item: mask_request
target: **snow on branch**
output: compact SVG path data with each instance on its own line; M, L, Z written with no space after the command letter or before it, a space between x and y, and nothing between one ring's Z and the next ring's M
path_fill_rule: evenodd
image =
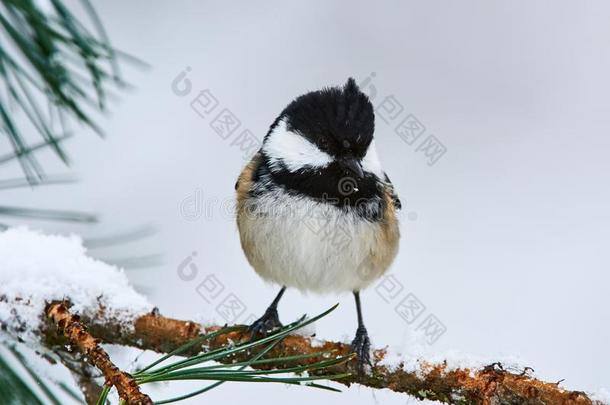
M0 323L4 332L0 334L0 343L7 339L23 341L35 349L40 340L39 331L45 319L45 307L52 301L70 300L72 312L82 316L89 315L90 320L98 312L99 308L104 308L104 316L115 319L129 327L137 317L150 311L153 307L146 298L132 288L123 270L87 256L86 251L79 236L47 235L21 227L0 232Z
M0 232L0 341L23 341L42 353L70 344L79 348L103 372L107 382L117 387L123 398L130 398L130 403L150 403L126 375L115 367L96 341L135 347L166 354L201 335L222 328L218 326L204 327L195 322L172 319L160 315L145 298L132 289L121 269L89 258L78 237L47 236L22 228ZM390 353L387 349L374 350L372 371L361 378L355 372L355 361L335 365L317 373L330 371L335 375L351 373L349 377L338 379L338 383L349 385L356 383L373 388L384 388L423 399L429 399L452 404L601 405L605 403L582 392L565 390L556 383L548 383L534 378L527 369L515 372L506 370L499 364L477 367L456 366L447 361L434 363L424 359L418 360ZM292 360L257 363L256 368L279 369L312 364L320 360L317 356L297 356L332 351L338 356L350 354L350 347L344 343L317 340L309 336L289 335L264 356L274 358L292 356ZM250 339L250 335L244 329L216 336L183 355L192 355ZM243 360L252 353L242 353L221 360L228 363ZM69 311L60 303L65 300L72 304Z

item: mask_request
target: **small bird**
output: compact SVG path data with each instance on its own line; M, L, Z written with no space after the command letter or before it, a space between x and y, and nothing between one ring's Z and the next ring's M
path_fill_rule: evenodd
M370 362L370 341L363 319L359 292L386 272L398 252L399 236L397 213L401 206L393 186L380 163L373 138L374 130L374 109L367 95L361 91L353 78L349 78L345 85L307 93L294 99L273 122L259 150L242 171L236 183L237 201L236 215L242 249L250 264L263 279L279 285L281 289L264 314L249 327L253 334L265 334L281 326L277 306L287 287L292 287L304 292L323 293L352 292L355 298L358 327L351 346L358 359L358 369L361 373Z

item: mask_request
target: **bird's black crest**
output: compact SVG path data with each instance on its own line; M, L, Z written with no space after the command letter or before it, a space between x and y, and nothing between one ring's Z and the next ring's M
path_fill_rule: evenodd
M287 106L278 119L285 119L289 129L300 133L325 151L335 156L340 156L346 152L362 158L373 138L374 126L374 112L373 107L367 95L361 91L353 78L349 78L344 86L327 88L305 94L297 98Z

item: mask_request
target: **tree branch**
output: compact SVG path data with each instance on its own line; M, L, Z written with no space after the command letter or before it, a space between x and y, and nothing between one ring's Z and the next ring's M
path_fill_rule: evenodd
M120 370L113 364L108 355L99 345L99 341L89 333L80 321L79 317L70 313L66 305L62 302L55 302L47 306L46 311L46 315L69 342L78 348L88 358L89 362L98 368L103 374L106 380L106 384L111 384L116 387L120 398L124 400L129 404L138 405L153 405L152 401L147 395L140 392L139 387L130 375Z
M540 405L604 405L600 402L592 400L584 392L563 390L557 383L547 383L531 377L526 370L519 374L506 371L499 364L491 365L479 370L461 369L451 369L445 364L421 364L420 369L416 371L405 370L401 364L392 367L382 364L387 352L383 349L374 350L372 371L368 376L357 377L354 361L334 366L321 372L351 372L352 376L336 381L347 386L356 383L373 388L386 388L396 392L405 393L421 399L430 399L452 404L477 404L484 405L507 404ZM215 326L203 328L195 322L166 318L155 312L138 318L130 329L111 320L90 319L90 332L104 342L125 345L166 354L205 332L211 332L222 327ZM296 335L287 337L266 356L279 357L333 350L339 355L350 354L350 345L336 342L312 342L312 338ZM189 354L193 354L249 339L250 335L245 331L235 331L217 337L206 343L205 347L194 347ZM257 368L278 369L314 363L321 358L312 357L289 362L257 365ZM46 336L48 344L61 344L62 340L47 329ZM223 360L229 362L244 360L247 353Z

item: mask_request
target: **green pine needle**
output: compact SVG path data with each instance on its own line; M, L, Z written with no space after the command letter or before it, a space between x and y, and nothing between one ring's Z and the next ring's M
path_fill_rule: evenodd
M338 389L317 383L322 380L334 380L348 377L350 373L324 374L323 371L333 366L344 363L353 358L353 355L332 357L333 351L321 351L316 353L293 355L283 357L263 358L267 354L287 336L297 330L316 321L332 312L339 304L308 320L305 315L297 321L283 327L267 336L241 343L228 345L196 355L174 361L162 366L173 358L200 347L216 337L238 330L243 330L244 326L225 327L217 331L199 336L158 359L132 375L138 384L168 381L213 381L213 383L195 391L176 397L154 402L159 405L179 401L202 394L226 382L279 383L304 386L340 392ZM267 370L251 369L252 366L277 363L282 364L297 360L318 357L323 359L312 364L289 367L282 369ZM257 347L263 348L250 358L246 360L229 364L219 364L210 362L226 361L238 354L249 353ZM106 400L110 387L106 387L97 403L100 405ZM315 371L315 375L309 375L310 371Z
M105 385L99 398L96 405L105 405L107 401L107 398L109 394L112 387L107 385Z

